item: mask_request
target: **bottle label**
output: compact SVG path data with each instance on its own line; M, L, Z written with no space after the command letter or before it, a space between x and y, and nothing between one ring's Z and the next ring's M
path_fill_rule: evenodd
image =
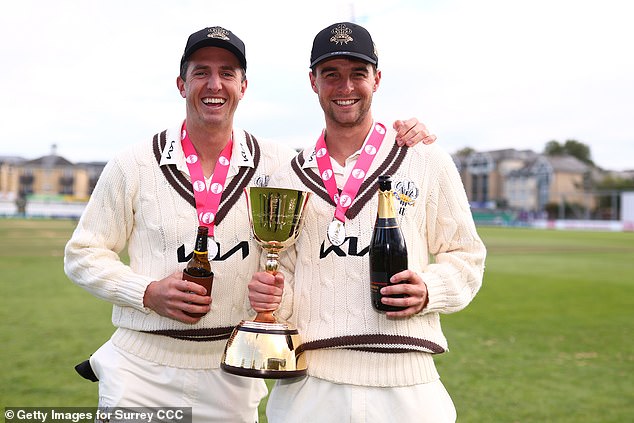
M384 287L388 285L388 283L382 282L377 282L371 281L371 292L378 294L380 294L380 290Z
M188 274L186 269L183 272L183 280L191 281L205 287L207 291L205 295L210 296L213 284L214 275L213 272L208 276L195 276Z
M214 276L213 272L208 276L201 277L190 275L185 269L183 272L183 280L185 280L196 283L206 288L207 291L205 295L210 296L213 284L213 280ZM186 311L182 311L187 315L193 317L202 317L207 313L191 313Z

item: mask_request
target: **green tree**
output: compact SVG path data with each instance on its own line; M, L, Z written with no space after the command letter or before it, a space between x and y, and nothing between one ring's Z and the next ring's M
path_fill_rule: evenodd
M565 154L572 156L587 164L595 166L591 156L590 148L588 145L573 139L569 139L562 144L555 140L551 140L545 145L544 154L548 156L564 155Z
M575 140L567 140L564 145L564 150L569 154L577 158L583 162L590 165L594 165L594 164L591 158L590 147L585 144Z
M476 151L473 148L469 147L464 147L456 152L457 155L467 157Z
M600 190L606 190L604 191L613 190L621 191L630 190L634 190L634 179L628 179L616 176L607 176L596 183L596 188Z
M565 154L563 145L559 143L559 142L555 140L552 140L545 144L544 152L543 153L548 156L554 156L561 155Z

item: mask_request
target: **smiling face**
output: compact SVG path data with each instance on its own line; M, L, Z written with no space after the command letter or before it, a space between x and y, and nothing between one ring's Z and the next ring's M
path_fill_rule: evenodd
M381 75L371 64L361 61L340 58L323 62L317 65L314 72L310 73L311 86L314 92L318 94L320 104L325 114L327 125L336 125L342 127L351 127L371 123L372 118L370 112L373 94L379 86Z
M188 128L196 127L202 129L214 127L231 129L235 111L246 90L247 82L236 56L226 49L215 47L204 47L194 52L189 58L185 79L177 77L177 85L182 97L186 98L186 107Z

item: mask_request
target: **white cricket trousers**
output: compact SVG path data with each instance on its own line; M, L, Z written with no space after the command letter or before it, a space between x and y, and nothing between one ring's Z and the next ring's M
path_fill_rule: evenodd
M188 369L169 367L145 360L118 348L109 340L90 357L90 364L99 379L99 407L184 407L192 407L193 423L222 422L238 422L253 423L258 421L258 406L262 398L266 396L268 391L264 380L231 375L219 369Z
M456 412L453 402L441 381L437 380L429 383L403 387L373 387L338 384L309 376L303 378L279 380L272 389L267 404L267 417L269 423L311 423L389 423L393 422L452 423L456 422Z

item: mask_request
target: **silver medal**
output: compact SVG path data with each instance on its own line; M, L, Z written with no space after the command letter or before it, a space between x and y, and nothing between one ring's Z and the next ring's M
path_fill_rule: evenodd
M332 245L338 246L342 245L345 240L346 236L344 223L337 219L333 219L333 221L329 224L327 234L328 238Z
M219 249L214 237L210 236L209 238L208 236L208 257L210 261L214 259L218 253Z

